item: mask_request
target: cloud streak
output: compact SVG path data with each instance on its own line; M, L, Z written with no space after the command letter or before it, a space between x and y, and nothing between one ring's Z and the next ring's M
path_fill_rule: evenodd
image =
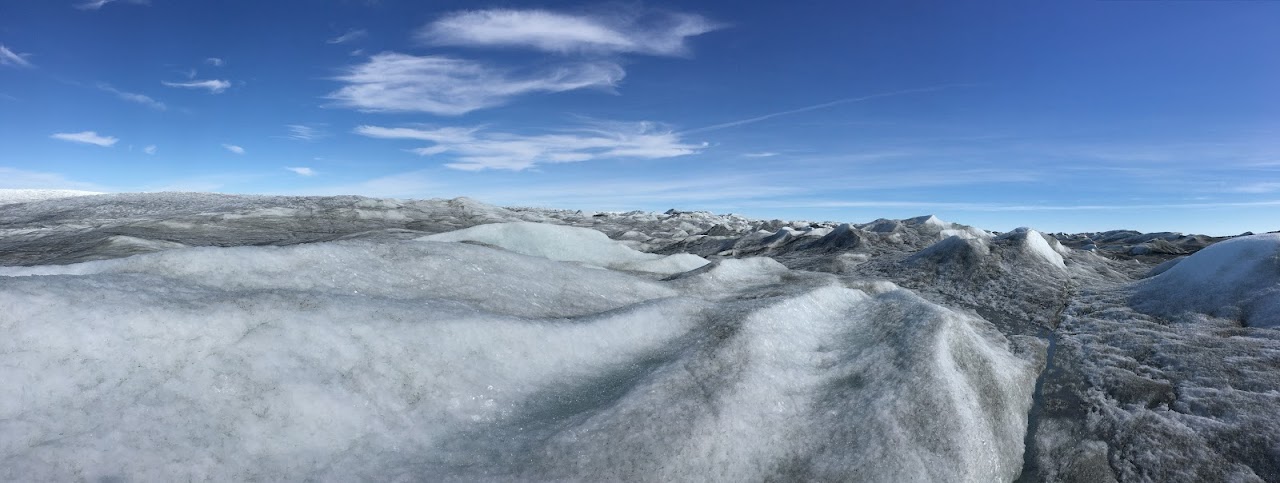
M117 138L110 136L102 136L93 131L84 131L76 133L56 133L50 136L50 138L71 142L95 145L103 147L110 147L119 142Z
M214 80L195 80L184 82L176 82L162 81L163 85L171 87L194 89L203 89L208 90L210 94L220 94L231 86L230 82L225 80Z
M33 67L32 65L26 58L30 54L22 54L9 49L4 45L0 43L0 65L27 68Z
M720 130L759 122L778 117L818 110L845 104L863 102L871 100L917 93L933 92L963 85L964 84L950 84L944 85L879 93L865 96L845 98L799 108L771 113L749 118L712 125L684 131L683 134L688 134Z
M88 0L88 1L75 5L75 8L82 10L98 10L110 3L116 2L118 0ZM126 3L138 5L144 5L149 4L149 0L124 0Z
M669 158L694 154L705 148L706 144L689 144L681 140L679 135L647 122L634 123L604 123L572 131L554 134L530 135L483 131L479 128L464 128L450 127L434 129L394 128L364 125L356 128L355 133L369 137L385 139L406 139L431 142L431 146L413 149L414 153L424 156L451 155L454 161L444 165L452 169L475 171L491 169L519 171L545 164L567 163L616 158L651 159Z
M313 141L327 136L327 134L318 128L312 126L299 124L285 125L289 132L284 138L301 141Z
M119 99L143 105L150 108L161 111L167 110L167 106L164 103L142 94L132 93L118 90L111 86L106 84L99 84L98 88L103 91L114 94Z
M363 29L352 29L337 37L329 39L325 42L328 44L340 44L349 43L367 36L367 31Z
M1280 206L1280 200L1270 200L1227 202L1164 203L1156 204L1126 204L1122 203L1102 205L1045 205L981 203L933 201L903 201L881 200L846 201L836 200L791 200L767 204L771 208L902 208L941 209L989 212L1024 212L1101 211L1164 210L1240 208Z
M557 53L588 53L605 54L632 53L669 56L687 54L686 39L718 29L718 25L698 15L669 13L652 13L645 15L579 15L537 10L490 9L450 13L417 31L416 38L423 44L478 47L518 47Z
M110 190L95 184L71 180L60 173L38 172L0 166L0 188L5 189L69 189L104 192Z
M310 177L314 176L317 174L312 168L306 167L285 167L286 170L293 172L299 176Z
M236 145L226 144L225 143L221 145L225 149L235 154L240 155L245 154L245 149L241 147Z
M587 88L610 88L623 78L624 70L615 63L602 61L568 64L537 72L518 73L497 69L478 62L441 56L416 56L397 53L383 53L372 56L368 62L351 67L336 79L347 85L327 96L341 106L372 112L421 112L447 116L458 115L507 103L513 98L524 94L561 92Z

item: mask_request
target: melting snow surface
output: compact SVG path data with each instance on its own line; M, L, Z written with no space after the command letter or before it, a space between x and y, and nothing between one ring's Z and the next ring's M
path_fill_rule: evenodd
M793 271L769 259L729 260L666 282L554 261L570 260L604 267L663 262L582 231L527 225L492 225L427 239L476 240L505 248L405 240L351 240L282 247L180 248L112 260L0 270L0 377L9 389L0 400L0 479L9 481L128 480L520 481L549 480L753 481L779 479L898 481L995 481L1015 478L1022 465L1023 440L1037 367L985 320L940 306L887 282L854 284L830 275Z

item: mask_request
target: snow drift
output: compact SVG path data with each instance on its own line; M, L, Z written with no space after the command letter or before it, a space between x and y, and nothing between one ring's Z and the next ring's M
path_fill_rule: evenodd
M582 233L507 225L439 238L481 240L513 251L460 243L352 240L283 247L181 248L106 261L0 270L0 377L13 389L0 397L0 478L7 480L455 480L593 480L729 481L791 479L995 481L1013 479L1021 468L1022 442L1036 369L1032 350L1018 350L982 319L933 304L890 283L854 283L823 274L792 271L768 259L729 261L666 282L515 253L521 251L608 267L636 257Z

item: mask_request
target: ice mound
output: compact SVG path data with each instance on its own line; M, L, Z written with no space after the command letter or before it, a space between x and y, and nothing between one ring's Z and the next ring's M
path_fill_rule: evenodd
M1055 240L1051 242L1044 236L1037 231L1029 228L1021 227L996 238L1011 240L1019 243L1024 250L1035 258L1061 268L1065 268L1064 254L1069 254L1068 250Z
M1189 311L1238 320L1250 326L1280 328L1280 234L1263 234L1235 238L1212 245L1187 257L1156 276L1144 281L1134 293L1133 305L1143 311L1169 316Z
M552 480L755 481L767 480L968 481L1010 480L1021 469L1022 440L1037 367L984 320L937 305L886 282L849 285L830 275L791 271L769 258L732 260L665 283L617 271L593 269L471 244L352 240L285 247L190 248L63 266L0 269L0 379L15 389L0 396L0 479L11 481L105 480L538 481Z
M640 252L609 238L599 231L583 228L528 222L511 222L490 224L422 237L422 241L451 242L477 242L499 247L517 253L560 261L576 262L599 267L665 274L673 274L695 269L707 264L707 260L697 256L688 254L664 256Z

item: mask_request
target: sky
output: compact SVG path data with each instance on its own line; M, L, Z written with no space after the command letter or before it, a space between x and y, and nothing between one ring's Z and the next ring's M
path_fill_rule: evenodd
M873 2L627 2L623 3L348 0L0 0L0 187L106 191L193 191L301 195L353 194L398 198L470 197L493 204L607 211L686 209L780 219L859 222L927 214L996 231L1026 226L1056 233L1130 229L1223 235L1280 230L1280 50L1280 1Z

